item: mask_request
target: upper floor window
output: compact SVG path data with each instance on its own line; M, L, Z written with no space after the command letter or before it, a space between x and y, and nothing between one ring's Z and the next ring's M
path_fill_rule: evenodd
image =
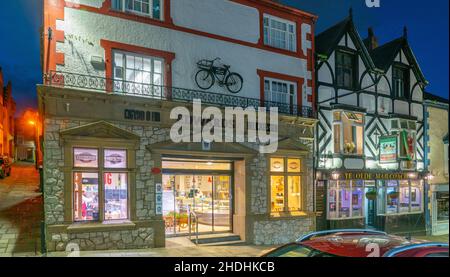
M334 142L334 153L338 154L363 155L364 135L364 115L360 113L337 111L334 114L333 130Z
M394 96L398 98L404 98L408 99L409 97L409 77L408 70L404 68L396 66L394 66L393 69L393 88Z
M274 47L294 52L296 51L296 26L294 22L287 21L282 19L267 15L264 15L264 44Z
M356 55L348 52L340 51L336 51L336 78L337 86L348 89L355 89L356 79L357 79L356 72Z
M162 20L162 0L112 0L112 9L120 11L136 13L137 14L151 17L152 18Z
M138 54L119 51L114 51L113 55L114 59L113 65L114 83L114 91L119 92L131 93L145 96L156 97L162 97L162 87L164 83L163 69L164 63L163 59Z
M265 100L270 102L281 103L285 104L292 105L296 103L296 85L293 83L280 80L266 78L264 82L265 82Z

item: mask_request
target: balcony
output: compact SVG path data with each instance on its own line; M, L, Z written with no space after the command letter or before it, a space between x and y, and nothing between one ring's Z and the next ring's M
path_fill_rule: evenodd
M239 107L243 108L252 107L257 109L263 105L268 110L272 107L277 107L280 114L309 118L315 118L315 111L310 107L300 106L283 103L267 101L263 102L259 99L243 97L227 94L214 93L197 90L182 88L153 85L132 82L114 79L109 79L104 77L57 71L52 71L44 76L44 84L48 86L67 88L73 88L94 91L139 97L143 97L152 99L163 100L185 103L190 103L195 99L200 99L202 103L222 107Z

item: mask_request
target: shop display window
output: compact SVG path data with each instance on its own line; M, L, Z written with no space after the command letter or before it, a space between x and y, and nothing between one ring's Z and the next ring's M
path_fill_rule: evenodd
M449 192L436 192L437 213L437 221L448 221L449 219Z
M91 221L95 221L99 220L99 177L97 173L91 173L75 172L73 177L74 189L74 221L78 222Z
M271 212L275 213L286 212L297 212L302 210L302 163L301 159L295 158L270 158L270 168L271 174L270 178Z
M105 173L104 176L105 200L105 220L122 220L128 218L128 177L126 173Z
M129 218L129 208L128 193L129 185L128 180L129 174L127 171L127 149L114 149L74 148L73 151L73 200L74 222L124 220ZM116 171L121 169L121 173Z
M402 214L419 212L423 212L423 182L415 180L416 181L402 180L398 181L396 180L390 180L386 181L379 181L378 196L378 215L389 214Z
M330 181L328 188L328 219L360 218L364 216L364 185L363 181L357 180L359 181Z
M285 196L284 177L282 176L271 176L271 181L272 201L272 212L281 212L285 211Z
M409 212L410 200L410 190L409 183L407 180L403 180L399 182L400 186L399 197L399 212L402 213Z
M300 176L288 176L288 203L289 211L300 211L301 209L301 180Z

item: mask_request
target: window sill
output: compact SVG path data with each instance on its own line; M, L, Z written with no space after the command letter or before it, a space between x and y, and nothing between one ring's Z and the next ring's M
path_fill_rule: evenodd
M296 212L274 212L270 213L270 219L284 219L295 218L308 217L314 214L315 213L301 212L303 211L298 211Z
M359 217L354 217L338 218L327 218L327 220L334 221L352 220L364 219L365 217L366 216L363 216Z
M118 231L134 229L136 228L136 224L132 222L127 220L123 220L123 221L100 222L82 223L74 223L67 228L68 233L81 233L92 232L113 231Z
M424 212L422 211L416 211L418 212L413 212L399 213L383 214L379 214L376 216L382 216L387 217L394 216L411 215L421 214Z

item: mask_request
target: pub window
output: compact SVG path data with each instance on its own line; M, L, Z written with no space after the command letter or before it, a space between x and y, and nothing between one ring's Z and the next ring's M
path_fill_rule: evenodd
M364 216L364 209L363 211L364 203L364 182L361 180L354 181L348 180L346 181L330 181L328 186L327 209L328 213L327 218L331 220L333 219L356 218L360 218Z
M163 0L112 0L112 9L116 11L127 12L133 13L144 16L147 16L155 19L162 20L162 6Z
M335 154L363 155L364 135L364 115L359 113L349 112L334 112L333 128L334 146L334 150Z
M411 181L407 180L391 180L381 181L380 179L378 187L377 205L378 209L378 215L390 215L412 213L419 213L423 211L423 185L422 181L414 180Z
M73 209L75 222L84 222L106 220L104 221L119 220L124 220L128 219L129 206L128 197L128 179L129 175L127 167L127 151L122 149L105 149L83 148L73 148L73 155L74 159L73 166L73 180L74 200ZM103 211L99 210L101 206L105 207ZM103 199L99 195L104 195ZM102 159L103 164L99 163Z
M353 90L355 87L357 77L356 64L356 55L347 52L341 51L336 51L336 78L337 86L347 89Z
M270 179L271 201L271 212L277 213L278 212L293 212L302 210L302 163L300 159L296 158L270 158Z
M409 98L409 87L408 83L409 83L408 69L407 69L400 67L394 66L393 69L393 88L394 96L398 98L407 99Z
M164 66L164 62L162 59L133 53L118 51L114 51L113 54L114 59L113 63L114 85L114 92L130 93L155 98L161 98L163 92L164 76L163 72Z

